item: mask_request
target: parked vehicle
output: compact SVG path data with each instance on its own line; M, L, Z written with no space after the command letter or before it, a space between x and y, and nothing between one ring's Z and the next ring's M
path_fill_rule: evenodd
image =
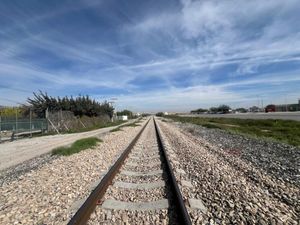
M265 108L265 111L266 113L271 112L275 112L276 110L276 106L272 104L271 105L267 105Z

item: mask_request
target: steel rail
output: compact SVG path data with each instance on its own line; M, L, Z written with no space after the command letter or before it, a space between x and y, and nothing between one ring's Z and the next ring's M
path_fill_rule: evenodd
M125 160L129 154L148 124L151 120L150 118L147 122L137 135L125 150L103 178L96 188L92 192L83 204L71 219L67 225L82 225L87 224L91 214L95 209L97 205L98 201L102 199L108 187L112 182L114 178L119 171ZM180 224L191 225L191 220L186 208L182 195L179 188L169 160L166 151L162 142L162 136L156 121L153 119L155 127L156 134L159 147L162 151L163 160L166 164L167 176L170 177L171 189L173 193L174 198L175 202L175 206L179 214L177 214Z
M150 118L137 135L129 145L124 151L118 159L105 175L97 186L91 193L84 203L83 204L71 219L68 224L69 225L82 225L86 224L90 217L90 216L96 207L98 201L102 199L108 187L112 182L115 176L119 171L125 160L129 154L139 138L145 129L151 119Z
M178 217L180 221L180 224L188 225L192 225L192 223L189 215L184 202L181 192L178 185L169 160L167 155L166 150L162 142L162 136L156 121L155 122L155 118L154 121L157 137L158 142L159 146L162 150L163 156L165 160L166 164L167 172L170 178L171 184L171 188L174 194L174 198L176 205L177 209L179 213Z

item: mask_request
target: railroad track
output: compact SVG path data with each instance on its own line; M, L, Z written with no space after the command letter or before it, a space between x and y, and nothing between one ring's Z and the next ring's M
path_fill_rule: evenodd
M187 203L187 197L184 200L181 192L165 147L163 143L161 134L157 123L153 117L148 121L115 163L103 177L87 199L68 223L69 225L86 224L192 224L190 216L186 207Z

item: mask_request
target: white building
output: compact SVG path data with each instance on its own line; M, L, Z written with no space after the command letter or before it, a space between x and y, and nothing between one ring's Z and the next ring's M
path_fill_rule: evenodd
M126 115L121 115L123 116L118 116L118 119L122 121L127 121L128 120L128 116Z

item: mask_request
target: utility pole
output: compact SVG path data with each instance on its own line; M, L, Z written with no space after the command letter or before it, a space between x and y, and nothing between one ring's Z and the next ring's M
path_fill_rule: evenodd
M111 105L110 106L114 107L113 106L113 103L115 102L112 101L107 102ZM114 122L114 118L113 120L114 114L114 110L113 112L113 116L112 114L111 122Z
M16 107L16 134L18 131L18 109Z
M112 108L113 106L113 105L118 99L113 97L113 99L112 97L108 103L111 104ZM112 114L111 122L114 122L114 116L118 114L117 113L116 106L113 111L113 116Z

